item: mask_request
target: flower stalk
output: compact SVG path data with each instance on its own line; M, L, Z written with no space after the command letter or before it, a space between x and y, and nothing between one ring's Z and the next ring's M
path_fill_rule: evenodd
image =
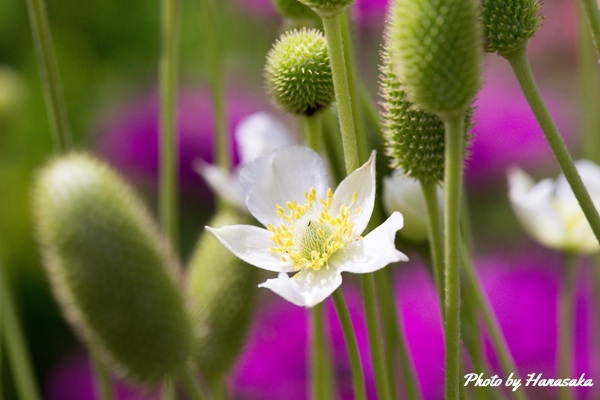
M568 252L565 256L565 261L563 271L562 287L560 288L559 307L559 313L560 317L559 324L558 363L558 370L560 378L564 379L572 376L573 370L573 359L574 341L573 341L575 326L574 310L576 293L577 279L577 274L576 255ZM559 400L565 400L572 399L574 394L573 388L568 386L559 388Z

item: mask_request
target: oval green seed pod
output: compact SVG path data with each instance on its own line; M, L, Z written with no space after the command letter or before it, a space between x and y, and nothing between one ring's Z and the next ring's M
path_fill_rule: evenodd
M100 354L120 375L144 383L152 383L184 367L192 348L192 328L176 279L177 263L172 251L160 234L148 211L130 187L108 166L85 154L70 154L54 160L41 171L35 183L33 200L37 235L48 277L55 295L67 319L86 343Z
M320 16L325 17L331 17L340 14L347 7L354 3L355 0L298 0L300 1L309 7L315 10Z
M476 0L395 0L391 8L390 21L390 42L389 46L395 72L402 83L408 98L419 109L440 114L460 112L468 107L480 86L480 76L482 53L481 37Z
M326 42L322 33L315 29L303 29L283 33L268 54L265 69L265 77L266 87L274 104L281 109L290 113L309 116L330 105L335 97L332 75Z
M483 14L484 35L486 42L486 51L491 52L506 53L524 46L528 40L532 38L541 26L542 18L539 12L541 4L536 0L483 0Z
M205 377L209 380L227 372L241 350L251 318L257 293L259 270L243 262L226 249L211 235L204 232L200 238L190 260L188 270L187 292L195 333L195 356L196 364ZM237 214L229 211L218 213L208 224L217 227L239 224L241 219Z

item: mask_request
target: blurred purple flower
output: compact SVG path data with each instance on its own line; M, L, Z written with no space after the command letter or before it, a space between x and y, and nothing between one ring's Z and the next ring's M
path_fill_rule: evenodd
M49 374L46 383L44 394L44 399L49 400L95 400L95 384L89 358L83 353L74 353L65 357L56 364ZM158 400L159 396L156 390L140 389L117 381L113 381L113 387L115 396L115 400Z
M129 176L134 179L156 183L158 178L159 164L159 103L157 94L153 93L122 107L99 128L99 136L98 151L100 155ZM204 187L203 193L210 193L192 167L194 159L201 158L208 162L212 162L214 121L212 103L207 90L187 90L181 91L178 102L178 129L179 175L182 189L195 192L197 188ZM233 132L240 119L260 109L261 105L256 100L238 93L233 93L228 96L228 112L231 133ZM236 152L233 142L231 151ZM237 153L234 160L238 161Z
M308 349L309 310L272 298L273 303L263 306L252 327L246 348L234 368L230 382L234 399L245 400L263 400L268 392L268 400L303 400L307 398L307 379L309 367L307 363ZM341 399L353 399L350 365L346 353L343 335L330 298L324 302L326 313L326 331L330 337L332 356L337 381L341 390ZM371 371L365 322L362 316L362 308L358 292L350 287L344 290L355 328L359 349L366 372L368 399L375 399L374 382Z
M356 1L352 9L352 13L355 20L360 26L371 25L378 26L382 26L386 16L388 8L389 0L356 0Z
M494 65L488 61L488 78L476 98L474 127L471 132L473 136L470 156L466 164L466 178L469 185L476 189L489 189L498 186L498 181L504 181L508 165L517 165L524 169L537 171L554 165L552 153L537 122L514 77L506 70L502 70L503 65ZM559 130L568 143L573 136L574 130L567 105L549 93L544 93L545 100Z

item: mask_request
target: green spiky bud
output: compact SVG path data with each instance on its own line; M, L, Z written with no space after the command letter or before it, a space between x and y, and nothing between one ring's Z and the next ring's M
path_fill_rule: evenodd
M273 6L280 16L286 19L313 20L318 17L314 11L309 7L297 0L272 0Z
M395 0L391 8L390 21L390 48L394 70L406 90L408 99L420 109L441 114L455 113L466 110L480 86L480 75L482 52L480 25L478 21L478 8L476 0Z
M541 25L542 17L539 13L541 4L537 0L483 0L483 15L484 35L486 42L486 51L491 52L506 53L519 48L525 45L529 39L533 37Z
M325 17L331 17L339 14L345 10L345 8L353 4L355 0L298 0L300 1L317 12L320 16Z
M443 121L437 114L416 109L413 103L407 100L406 93L403 87L393 70L388 50L384 49L381 54L382 62L380 66L380 75L379 84L383 110L381 115L386 154L390 157L390 166L394 169L402 170L406 176L416 179L424 183L442 183L444 178L444 167L445 129ZM472 108L468 108L464 130L468 132L472 126ZM469 140L470 136L467 132L465 136L465 156L468 156Z
M243 262L224 247L211 235L204 232L200 238L191 258L188 269L187 291L195 333L195 355L196 365L208 380L226 373L241 351L248 326L250 325L257 290L259 270ZM240 224L240 217L232 212L220 212L210 221L209 225L215 227Z
M328 107L333 101L335 96L332 75L326 42L322 33L315 29L304 29L284 33L277 41L268 54L265 69L265 78L267 90L274 104L281 109L290 113L309 116L324 108Z
M166 375L178 372L186 363L192 348L192 328L177 282L177 262L165 239L161 235L149 212L130 187L108 166L85 154L70 154L54 160L41 171L34 186L34 208L36 223L36 231L48 277L55 295L66 317L87 344L98 352L120 375L145 383L157 382Z

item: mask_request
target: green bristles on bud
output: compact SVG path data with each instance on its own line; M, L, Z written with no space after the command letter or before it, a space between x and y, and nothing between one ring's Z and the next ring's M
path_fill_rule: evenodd
M483 15L484 33L486 41L486 51L491 52L505 53L519 48L526 44L529 39L533 37L541 25L542 17L539 13L540 7L538 0L483 0Z
M99 351L106 361L121 375L145 383L157 382L166 375L178 372L184 367L192 348L192 329L176 279L176 260L147 210L129 186L109 167L85 154L71 154L54 160L40 172L34 188L34 205L37 233L49 279L55 294L67 318L89 346Z
M390 51L395 72L405 88L408 99L420 109L441 114L460 112L467 108L480 86L480 76L482 49L477 2L473 0L395 0L391 8L390 41Z
M330 63L325 39L321 32L315 29L303 29L285 33L280 37L268 54L265 69L265 76L266 86L274 104L283 110L294 114L305 115L309 116L330 105L335 97Z
M210 380L227 372L229 368L240 352L251 318L258 285L258 269L246 264L226 249L212 236L205 232L200 238L189 263L188 272L187 290L195 332L195 354L196 364L205 377ZM221 212L210 221L209 225L215 227L240 224L240 217L230 212Z
M315 10L320 16L325 17L331 17L340 14L345 8L354 3L355 0L298 0L300 1L309 7Z
M384 109L382 116L383 135L386 143L385 147L387 155L391 158L391 168L403 170L406 175L425 183L437 183L443 181L444 171L444 125L441 119L435 114L414 109L411 103L406 100L405 92L392 69L388 52L384 50L382 54L382 60L380 80L380 94L383 98L382 105Z

